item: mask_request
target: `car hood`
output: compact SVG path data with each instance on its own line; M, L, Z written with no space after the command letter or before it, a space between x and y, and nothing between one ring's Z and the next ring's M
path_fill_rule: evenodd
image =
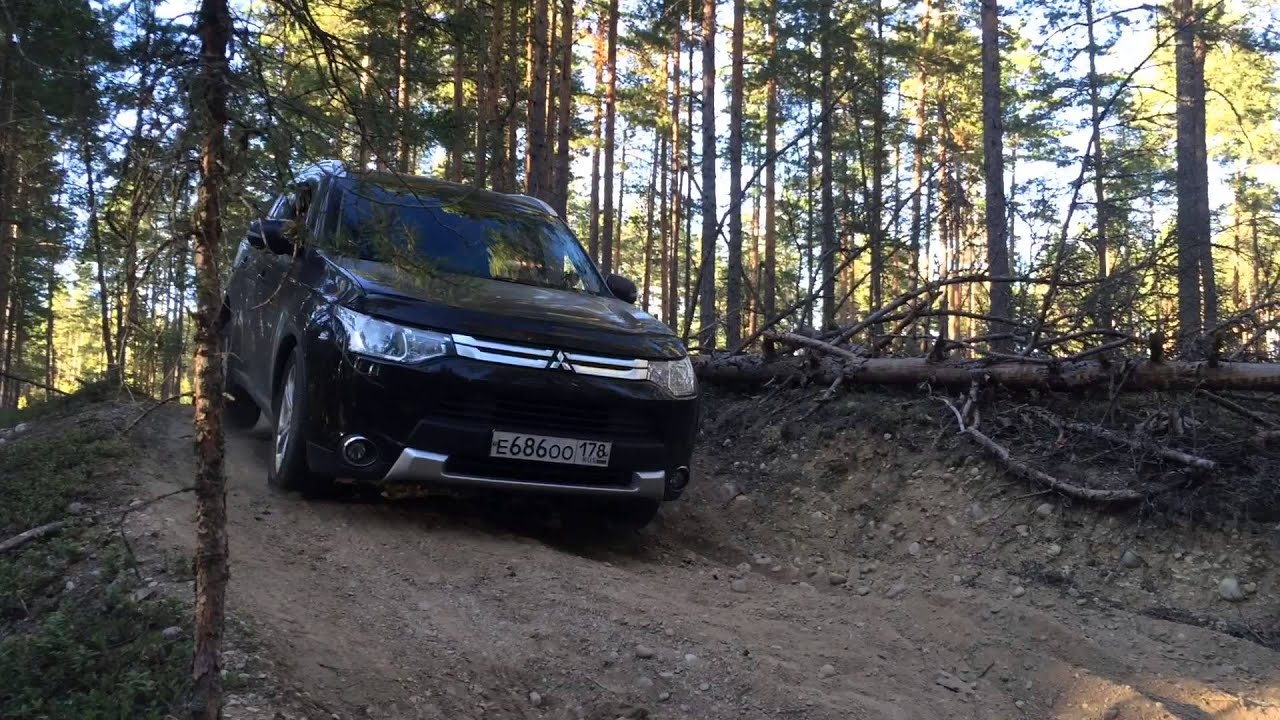
M338 257L327 258L348 273L363 290L362 296L353 300L352 309L402 323L487 338L603 354L652 359L682 357L687 351L667 326L640 309L615 298L440 272L416 274L387 263Z

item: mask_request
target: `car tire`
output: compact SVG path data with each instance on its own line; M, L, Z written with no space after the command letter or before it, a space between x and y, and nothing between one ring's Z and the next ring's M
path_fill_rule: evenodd
M335 486L332 478L312 472L308 466L306 456L307 441L303 429L304 420L309 414L306 388L305 364L300 361L300 355L294 350L286 361L274 394L273 405L275 419L273 432L268 480L269 485L280 490L296 490L309 497L327 496Z
M661 503L656 500L633 500L608 504L604 509L604 518L610 523L618 527L633 530L638 530L643 528L653 521L659 510Z
M228 385L227 392L231 397L227 399L224 408L224 416L227 426L233 430L244 431L251 429L256 425L261 415L261 410L245 390L235 385Z

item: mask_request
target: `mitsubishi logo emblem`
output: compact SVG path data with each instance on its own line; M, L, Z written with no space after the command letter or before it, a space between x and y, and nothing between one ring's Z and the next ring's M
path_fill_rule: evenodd
M574 372L575 370L568 360L566 354L562 351L556 350L551 360L548 361L547 369L558 369L570 372Z

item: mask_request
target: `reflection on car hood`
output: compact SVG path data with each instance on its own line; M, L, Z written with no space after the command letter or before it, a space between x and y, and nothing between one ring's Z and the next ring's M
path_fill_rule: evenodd
M615 298L447 273L414 273L387 263L330 256L329 260L355 278L366 294L355 309L394 321L483 337L604 354L654 358L670 358L684 355L684 347L665 324L634 306Z

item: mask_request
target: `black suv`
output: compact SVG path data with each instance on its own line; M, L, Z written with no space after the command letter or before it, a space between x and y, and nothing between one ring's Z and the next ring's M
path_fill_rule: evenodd
M269 482L283 488L317 492L339 478L357 483L532 491L595 499L615 519L642 525L653 517L661 501L677 499L686 485L699 412L699 392L684 344L663 324L635 307L636 285L614 274L603 278L563 221L542 201L423 178L348 169L335 161L311 166L276 200L267 218L253 222L237 253L225 294L228 419L233 426L252 426L263 412L276 426Z

